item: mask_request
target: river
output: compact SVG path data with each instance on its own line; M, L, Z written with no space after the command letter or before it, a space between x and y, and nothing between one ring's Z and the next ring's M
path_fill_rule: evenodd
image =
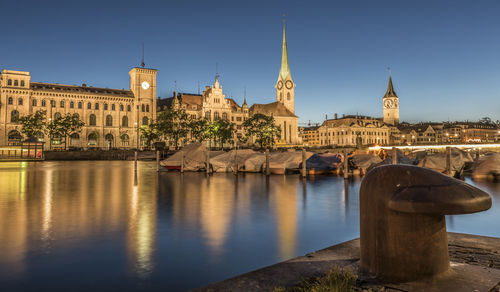
M332 176L318 176L304 181L297 175L274 175L267 177L260 174L217 174L207 177L202 173L155 173L155 162L140 162L135 176L132 161L84 161L80 162L0 162L0 291L89 291L183 291L201 286L355 238L359 236L358 179L345 183L343 178ZM500 237L500 184L475 183L467 180L493 195L493 208L481 213L447 217L448 230L452 231Z

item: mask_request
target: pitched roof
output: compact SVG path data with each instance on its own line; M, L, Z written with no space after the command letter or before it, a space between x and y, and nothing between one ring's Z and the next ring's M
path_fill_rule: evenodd
M69 93L93 93L101 95L105 95L123 97L128 97L132 98L135 96L131 90L124 90L104 88L100 88L83 85L82 86L57 84L36 82L30 82L30 89L36 91L57 91Z
M389 97L397 97L397 95L393 87L392 79L390 75L389 78L388 87L386 92L384 96L384 98Z
M278 102L272 102L274 103L264 104L255 104L250 107L249 111L254 114L259 113L270 116L287 117L298 117L290 111L282 104Z

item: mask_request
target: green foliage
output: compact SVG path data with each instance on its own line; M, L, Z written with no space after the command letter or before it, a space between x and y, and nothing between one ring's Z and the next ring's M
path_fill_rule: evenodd
M268 147L272 146L275 138L281 136L281 128L276 125L275 122L274 117L261 114L255 114L243 123L248 138L255 137L255 141L259 144L261 148Z
M19 124L22 126L21 132L28 138L35 137L38 132L42 132L46 125L46 110L39 110L32 114L20 117L17 122Z
M206 140L208 137L208 131L210 124L209 120L205 118L201 118L203 119L199 119L191 120L189 123L189 127L191 132L191 136L194 140L198 142L202 142Z
M231 141L233 136L235 132L234 123L229 122L228 120L222 119L217 119L208 126L208 138L213 139L215 146L218 141L221 148L224 144Z
M164 136L174 142L176 148L180 139L186 138L189 131L190 120L188 116L184 110L173 109L166 111L162 112L158 117L157 124L157 130L160 136Z
M69 135L73 133L80 132L85 123L78 118L80 117L76 114L70 115L72 114L66 114L65 116L52 120L46 125L46 131L51 139L57 137L64 138L65 142L65 149L67 144L66 142Z
M273 292L343 292L356 291L356 284L357 276L353 274L350 270L344 270L336 266L329 271L325 276L313 278L302 282L295 286L291 288L284 288L280 287L273 290Z
M158 124L153 122L148 125L144 125L139 128L139 131L141 135L146 141L146 147L149 148L151 147L151 143L159 138L160 136L158 129Z

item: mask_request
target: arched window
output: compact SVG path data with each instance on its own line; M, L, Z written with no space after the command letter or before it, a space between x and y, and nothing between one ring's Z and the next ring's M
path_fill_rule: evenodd
M60 107L63 108L65 107L65 103L62 99L62 101L60 101Z
M131 109L131 105L127 105L127 111L129 111L130 113Z
M122 144L122 145L127 146L129 145L129 136L126 134L122 134L120 137Z
M38 100L34 99L32 101L32 106L37 106L37 101Z
M23 105L23 100L24 99L20 98L18 100L18 105Z
M98 140L98 136L97 133L93 132L88 135L88 144L89 146L93 146L97 145Z
M104 110L108 110L108 104L106 103L104 103Z
M288 91L287 96L287 100L290 100L290 93Z
M123 116L122 119L122 127L128 127L128 118L127 116Z
M78 133L74 133L70 135L70 138L73 139L80 139L80 137Z
M99 103L95 103L95 110L99 110Z
M148 117L144 116L142 120L142 125L148 125L148 120L149 122Z
M109 133L105 135L105 140L112 143L114 139L113 135Z
M146 112L149 112L149 105L146 105Z
M70 135L70 146L73 147L79 147L80 145L80 135L78 133L74 133Z
M50 103L52 107L56 107L56 101L55 100L51 100Z
M18 80L14 80L14 86L18 86Z
M22 136L19 131L15 130L13 130L8 133L8 141L11 142L20 142L22 140Z
M23 80L21 80L21 87L24 87L25 85L25 81Z
M145 112L145 105L143 104L142 103L141 108L142 112Z
M82 102L78 102L78 109L82 109Z
M121 103L120 106L120 111L124 111L124 107Z
M225 113L222 113L222 119L227 120L228 118L227 113L223 112Z
M111 115L107 115L106 118L106 126L111 127L112 125L112 117Z
M70 103L70 108L74 108L74 103L72 100Z
M91 126L95 126L96 124L96 116L93 114L92 113L89 117L89 125Z
M11 86L12 85L12 81L10 78L8 81L8 85Z
M114 112L115 108L115 104L112 104L111 108Z
M87 109L91 109L91 104L90 101L87 105Z
M54 120L62 119L60 118L62 117L60 113L56 112L54 115Z
M8 99L8 104L11 105L13 104L13 99L14 98L10 97Z
M44 100L43 99L41 103L42 107L45 107L46 105L46 101Z
M13 110L12 112L11 110L11 122L14 123L18 121L19 117L19 112L17 110Z
M214 112L214 120L220 119L219 118L219 112Z

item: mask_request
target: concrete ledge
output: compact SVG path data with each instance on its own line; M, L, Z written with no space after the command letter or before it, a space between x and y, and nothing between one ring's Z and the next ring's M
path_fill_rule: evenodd
M448 233L448 238L451 264L452 268L450 272L437 278L416 282L395 284L364 281L359 281L359 289L365 289L371 288L375 290L386 289L386 291L432 291L496 291L491 289L500 284L500 238L496 238L456 233ZM307 278L322 276L334 266L351 269L356 272L358 267L360 250L358 238L283 262L241 275L194 290L195 291L271 291L276 287L291 287Z

